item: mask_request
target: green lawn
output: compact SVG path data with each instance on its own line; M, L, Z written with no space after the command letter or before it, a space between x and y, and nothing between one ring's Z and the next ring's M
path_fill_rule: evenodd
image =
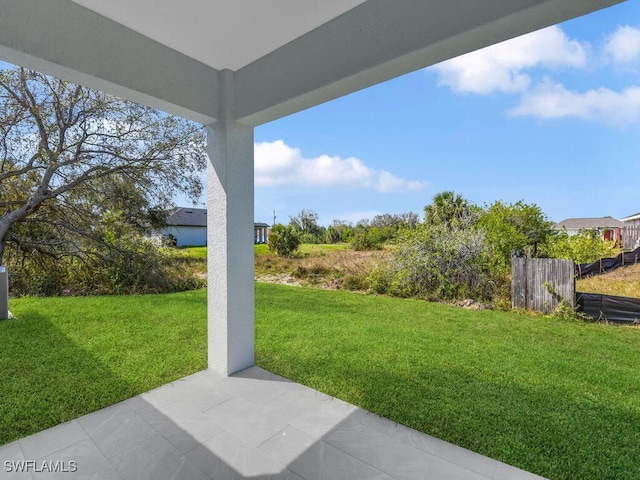
M17 319L0 322L0 444L16 439L115 403L206 367L206 294L203 290L184 293L161 295L109 297L22 298L10 301L10 309Z
M181 247L177 249L177 251L187 257L198 259L207 259L207 246L201 246L199 247Z
M328 252L348 250L350 248L348 244L301 244L297 252L302 255L316 256L320 256ZM264 244L255 245L255 255L275 255L268 249L268 245Z
M266 284L256 284L256 351L257 365L346 400L430 434L550 478L601 479L640 479L640 347L640 329L590 324L503 312L475 311L416 301ZM0 323L0 444L117 401L205 367L206 293L200 291L159 296L12 300L11 309L20 318Z
M298 248L301 255L313 255L317 256L329 252L345 250L349 249L349 245L345 244L303 244ZM176 249L179 252L188 257L200 259L207 257L207 246L203 247L184 247ZM273 255L266 244L259 244L254 246L255 255Z

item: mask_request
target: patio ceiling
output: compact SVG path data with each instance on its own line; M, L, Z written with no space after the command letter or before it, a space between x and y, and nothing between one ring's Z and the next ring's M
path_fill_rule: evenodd
M187 0L180 2L169 0L0 0L0 58L103 90L208 124L219 119L219 89L224 69L232 72L234 118L247 125L255 126L403 74L497 42L617 3L622 0L321 0Z

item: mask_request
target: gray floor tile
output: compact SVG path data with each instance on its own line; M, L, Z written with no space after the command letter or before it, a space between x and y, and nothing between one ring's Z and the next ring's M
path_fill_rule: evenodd
M216 384L222 381L223 377L217 376L212 372L205 371L200 374L196 374L181 380L176 381L125 401L128 406L144 419L155 411L165 409L177 402L185 402L183 408L200 412L207 410L223 402L234 396L233 394L216 387Z
M289 465L311 448L318 440L292 426L288 426L283 430L279 432L259 447L259 450L272 458L282 465Z
M500 462L497 462L496 470L490 478L493 480L545 480L544 477L528 472Z
M309 389L286 393L282 396L263 406L261 410L266 413L282 420L288 423L292 423L297 419L312 413L320 412L341 417L343 419L348 417L357 408L343 401L322 393Z
M245 478L253 478L263 480L284 480L291 472L262 452L235 437L230 432L217 436L191 451L187 455L199 468L214 479L227 479L231 480Z
M179 400L158 409L160 411L175 411L178 409L191 413L202 413L235 397L231 393L215 389L204 390L188 388L184 388L181 392L181 396ZM180 405L175 405L180 402Z
M297 417L291 422L291 425L317 439L321 439L335 429L343 422L346 420L342 415L338 415L329 411L314 411Z
M265 414L252 404L240 398L236 397L203 413L205 415L250 445L257 447L287 426L285 422Z
M181 452L185 453L207 440L221 433L225 430L210 418L201 413L195 412L189 409L184 409L184 402L176 402L161 410L157 410L152 414L148 414L145 418L149 425L158 432Z
M57 462L59 467L58 471L46 473L37 473L33 475L34 480L87 480L91 479L110 480L121 480L119 476L104 456L90 439L86 439L75 445L68 447L45 458L41 462L49 462L49 465L55 465Z
M276 376L256 367L252 367L226 379L218 384L218 388L230 393L243 399L256 406L261 407L289 392L306 388L293 382L280 380L281 377Z
M228 378L212 370L207 369L195 373L172 382L174 384L181 384L190 385L207 388L212 388L216 386L216 384Z
M534 480L543 478L482 455L417 431L365 410L358 409L349 419L362 424L397 441L431 454L472 471L495 480L528 479Z
M148 414L152 413L157 410L184 399L187 392L184 388L176 387L172 384L168 384L124 401L123 403L133 410L138 415L143 418Z
M109 458L128 450L158 433L130 408L126 404L122 403L79 418L78 422L106 457Z
M144 478L165 478L281 480L305 480L345 478L404 480L426 478L466 480L533 480L541 478L424 434L253 366L231 377L223 377L211 371L203 371L76 420L0 447L0 480L58 478L118 480ZM74 473L10 473L3 469L5 460L14 461L27 460L52 462L77 461L78 472Z
M296 474L292 472L284 479L287 480L304 480Z
M36 460L75 444L87 438L87 433L81 428L76 419L56 426L25 438L18 440L26 459Z
M253 366L232 375L236 378L246 378L258 380L264 380L278 382L285 384L293 389L308 388L286 378L256 366Z
M428 453L443 457L448 453L447 448L450 444L434 437L422 433L368 411L358 408L348 419L359 423L378 432L388 436L393 439Z
M352 479L383 480L394 480L392 477L322 441L316 441L313 445L292 461L287 468L305 480L330 480L339 479L348 480Z
M354 421L347 420L325 438L326 442L366 463L391 474L400 480L427 479L432 478L456 480L486 480L487 477L454 464L434 455L422 451L394 440L387 436Z
M0 480L32 480L31 474L27 471L24 463L25 457L18 441L6 445L0 446Z
M211 480L211 478L199 469L196 465L161 436L155 436L127 451L111 458L110 462L123 480L168 480L172 479L183 480Z

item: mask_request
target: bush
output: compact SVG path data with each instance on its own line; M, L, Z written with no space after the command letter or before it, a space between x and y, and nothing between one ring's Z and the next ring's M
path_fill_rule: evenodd
M550 258L569 259L579 264L590 263L598 260L602 258L615 257L619 252L616 243L612 241L605 241L594 231L582 231L577 234L569 236L566 230L551 237L541 248L543 255Z
M372 291L403 297L416 297L434 301L461 299L469 298L484 302L493 300L506 280L496 273L492 261L493 253L482 231L476 229L453 226L449 228L443 225L425 225L415 230L405 232L391 261L368 278Z
M292 226L285 226L281 224L277 224L272 227L272 229L268 239L268 246L269 250L276 252L279 256L290 257L298 248L301 242L300 238Z
M157 248L150 239L138 237L134 239L127 239L130 248L134 246L130 242L135 242L135 250L115 250L104 252L87 253L80 256L66 256L54 258L35 251L27 252L16 252L12 249L8 252L7 261L10 278L11 295L15 297L24 296L92 295L119 294L166 293L194 289L204 286L204 281L197 278L194 269L184 264L183 258L177 256L172 249Z
M326 231L325 234L325 242L330 244L334 244L338 243L342 241L342 235L340 230L333 226L329 226Z
M357 251L363 251L380 250L383 246L383 242L374 229L357 228L350 237L349 241L350 247Z
M340 288L346 290L353 291L366 290L368 285L367 279L361 275L351 274L345 275L340 284Z

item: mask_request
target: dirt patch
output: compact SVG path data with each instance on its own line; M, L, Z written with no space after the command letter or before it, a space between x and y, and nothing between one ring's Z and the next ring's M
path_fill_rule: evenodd
M259 282L280 284L284 285L297 286L302 286L303 284L300 280L295 278L290 275L286 274L263 274L255 276L255 280Z

